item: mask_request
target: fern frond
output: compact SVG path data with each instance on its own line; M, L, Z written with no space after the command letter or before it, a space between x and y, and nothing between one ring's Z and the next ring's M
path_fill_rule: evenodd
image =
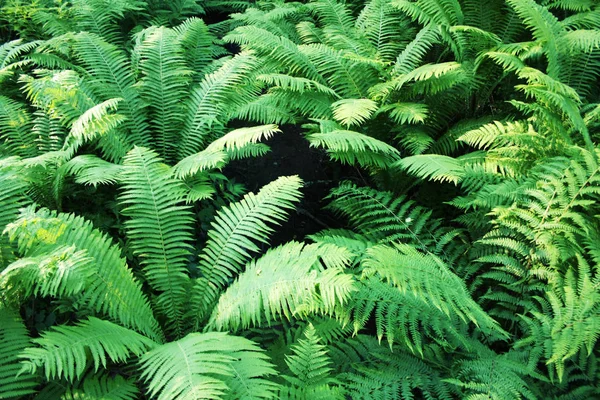
M368 91L370 87L379 81L379 75L377 70L370 64L370 60L365 60L358 58L352 58L347 55L345 51L322 44L312 44L308 45L299 46L300 50L309 58L313 67L317 69L319 76L323 76L327 81L330 87L336 91L343 98L365 99L368 98Z
M220 297L207 326L222 330L231 330L235 331L253 326L262 326L266 321L267 325L284 317L290 319L296 314L303 315L317 313L331 314L335 307L344 304L353 290L352 279L349 275L344 275L341 270L320 271L316 266L320 258L331 258L335 251L346 265L349 261L343 249L332 245L325 246L311 245L306 246L302 243L292 242L266 252L264 256L246 266L245 270L238 278Z
M125 100L120 104L119 110L127 119L124 124L130 133L129 142L139 146L149 146L152 142L143 104L139 95L133 86L135 82L131 68L125 54L117 47L106 42L95 34L85 33L76 34L74 48L79 59L86 67L93 79L94 89L106 100L113 98L121 98Z
M225 151L212 148L208 148L200 152L184 158L175 165L172 170L173 176L177 179L183 179L204 171L223 167L229 159L228 155Z
M216 332L208 333L192 333L177 341L162 345L145 354L141 359L142 378L148 383L150 395L160 400L197 399L219 399L244 398L250 394L259 399L272 398L277 385L264 378L275 373L267 357L255 343L247 339Z
M360 187L348 182L344 182L332 191L328 198L332 200L328 208L345 216L349 219L350 225L368 238L375 238L389 242L400 241L412 243L425 251L437 240L431 229L440 229L434 221L429 221L431 211L419 206L413 201L403 196L396 197L391 192L383 192L365 187Z
M335 399L340 400L344 399L344 390L339 386L335 384L339 383L331 377L332 365L326 346L320 343L320 339L311 323L306 329L304 333L304 338L298 339L297 343L292 347L292 354L286 356L285 362L293 375L289 376L284 375L283 378L292 385L280 389L279 398L288 400L297 399Z
M95 229L90 222L70 214L60 214L43 209L36 212L34 206L22 210L17 220L7 226L6 231L12 241L16 241L20 252L26 257L61 246L74 246L77 250L86 251L88 257L93 259L94 274L79 299L94 311L108 316L126 327L134 329L159 342L162 340L162 335L146 297L141 290L141 286L134 278L121 255L121 249L112 244L108 236Z
M358 164L364 167L371 166L382 168L388 167L399 158L399 152L393 147L384 142L361 133L353 131L343 130L334 130L334 131L323 133L315 133L307 135L311 147L321 147L326 149L332 159L347 164L354 165Z
M384 106L379 109L378 113L390 111L389 116L398 124L413 123L423 123L427 117L428 113L428 109L427 104L402 102L396 103Z
M353 366L339 376L353 399L368 400L398 400L416 398L421 395L425 398L431 399L450 400L456 397L456 391L447 383L443 381L443 377L437 369L426 361L407 353L396 350L392 352L389 348L380 344L374 336L358 335L354 338L335 345L340 347L334 350L344 351L346 357L357 355L357 359L348 359L347 364ZM345 361L333 359L337 366Z
M415 37L404 49L397 57L393 69L393 75L398 76L407 73L416 68L421 62L423 58L429 50L439 39L439 35L436 30L436 29L429 25L427 25L418 32Z
M118 27L118 21L122 19L126 13L143 10L145 2L138 0L118 0L114 1L98 0L73 0L72 11L71 9L73 21L76 25L76 30L79 31L91 32L104 38L108 41L117 44L122 43L121 31Z
M379 0L370 0L364 7L357 18L355 24L355 28L367 37L376 50L378 55L384 60L393 61L407 40L413 32L408 25L409 20L405 17L387 1Z
M23 369L30 372L34 372L43 367L46 379L63 378L71 382L75 379L82 377L88 365L87 359L90 355L95 371L101 366L106 368L108 360L118 363L124 362L133 356L140 356L150 349L156 346L155 342L139 334L110 322L91 317L75 326L60 325L43 332L41 337L31 341L39 346L25 349L20 356L25 359Z
M76 183L96 186L106 184L114 184L118 181L123 170L122 166L118 164L114 164L103 160L93 155L81 155L73 158L63 165L65 175L74 175Z
M423 154L406 157L397 162L395 165L420 178L443 182L445 181L457 184L462 178L464 174L464 168L458 159L446 156L434 154Z
M103 374L98 376L96 375L86 377L80 385L76 388L70 388L61 396L61 400L84 400L103 399L126 400L134 400L138 398L140 394L134 382L124 379L120 374L113 377Z
M134 254L139 257L146 277L152 288L160 293L156 301L160 311L170 322L176 334L181 335L183 331L182 318L187 290L191 282L187 273L186 266L191 247L193 218L188 206L181 204L186 192L183 185L170 177L170 171L163 165L155 152L143 148L135 147L124 159L123 170L119 178L124 187L118 201L125 206L121 214L131 218L125 222L126 233Z
M332 105L334 119L347 127L354 125L359 125L370 118L372 116L373 112L377 110L378 106L374 101L367 99L345 99L334 102Z
M424 255L409 246L396 245L396 248L385 246L378 246L368 249L366 258L361 263L363 277L379 276L398 289L406 296L414 295L416 299L436 308L449 317L454 315L460 318L465 323L469 321L475 325L491 339L506 339L508 336L492 318L488 316L478 304L471 297L461 279L450 271L448 267L438 258L432 254Z
M168 161L172 160L176 152L176 140L182 127L180 115L184 112L182 102L187 94L188 76L192 73L185 68L184 51L179 42L177 33L173 30L162 27L151 27L139 33L144 39L137 51L140 57L139 68L143 76L139 86L141 96L147 104L148 115L160 156Z
M210 32L204 21L195 17L187 19L178 26L173 29L177 32L185 61L189 70L193 72L193 78L194 82L199 82L203 76L203 72L212 60L217 50L214 45L216 39Z
M464 18L461 6L458 0L418 0L414 1L408 0L393 0L392 5L403 11L413 19L424 25L434 23L438 25L447 27L461 24Z
M284 37L278 36L264 29L254 26L243 26L237 28L223 38L227 42L232 42L241 46L245 49L249 49L256 50L259 55L268 54L268 57L278 63L273 65L277 71L281 72L279 65L283 66L290 75L302 75L306 78L325 85L325 81L308 56L292 41Z
M191 312L196 314L200 319L207 316L219 293L225 286L231 278L241 271L243 266L250 258L250 253L256 253L259 249L256 243L266 243L273 230L267 223L277 224L286 218L288 212L301 197L299 189L303 182L296 176L280 178L263 187L257 194L249 193L241 201L231 204L218 212L208 234L208 240L200 256L200 267L203 277L196 281L193 291L192 308Z
M0 230L3 232L6 226L15 220L19 214L19 209L27 204L29 200L26 195L27 183L19 173L15 171L10 167L11 161L15 162L17 158L9 158L0 161ZM8 264L14 260L14 257L11 246L6 236L2 235L0 238L0 271L2 271ZM8 166L1 165L8 164Z
M227 97L236 92L236 88L256 66L257 60L251 53L243 52L228 60L215 72L206 76L195 90L191 93L187 106L186 119L179 143L179 159L201 151L209 133L217 124L226 122L222 114L234 107L243 103L246 98L238 93L235 97Z
M0 309L0 397L4 399L17 398L31 394L35 392L34 390L37 385L36 379L32 374L26 373L19 374L22 366L20 362L19 355L25 348L31 344L27 330L22 320L17 314L2 306Z
M67 247L63 246L52 251L41 255L22 258L9 265L5 270L0 273L0 287L4 289L3 297L9 302L18 301L20 296L14 292L20 289L24 291L23 295L25 299L31 295L38 296L51 296L60 298L78 294L90 284L88 282L95 273L91 265L92 259L87 257L85 251L77 251L74 246Z
M36 149L34 139L31 134L32 125L30 116L23 105L5 96L0 96L0 152L10 155L25 157L32 157L38 155Z
M214 141L207 147L206 151L217 151L238 152L260 141L272 138L274 134L282 132L277 125L270 124L272 125L266 125L236 129L226 134L220 138Z

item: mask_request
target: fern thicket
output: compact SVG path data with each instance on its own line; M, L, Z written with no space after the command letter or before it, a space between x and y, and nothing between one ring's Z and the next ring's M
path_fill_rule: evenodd
M95 398L220 399L589 399L599 397L598 351L600 298L598 203L600 192L599 136L600 6L589 0L421 0L199 1L15 0L0 5L0 154L0 398L75 399ZM281 176L252 194L227 178L229 162L266 155L270 138L300 129L308 145L334 162L347 165L329 193L321 193L326 205L326 229L287 242L278 230L302 200L304 181L298 176ZM279 245L268 248L275 234Z

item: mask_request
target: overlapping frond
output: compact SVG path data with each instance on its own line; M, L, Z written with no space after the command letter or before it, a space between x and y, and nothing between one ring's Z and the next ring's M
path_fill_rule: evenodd
M1 305L0 310L0 397L6 399L19 397L34 393L37 383L35 378L32 374L26 373L19 374L22 366L20 362L19 356L22 351L31 344L28 332L20 317L17 314Z
M147 299L141 290L141 285L136 281L121 255L121 250L111 242L108 236L95 229L89 221L71 214L61 214L44 209L36 211L32 206L23 210L16 221L6 227L10 238L18 244L19 251L26 257L35 254L40 254L62 246L73 246L79 251L85 251L87 256L93 260L94 274L85 288L79 299L97 313L103 314L125 326L136 330L157 341L161 341L162 335Z
M306 136L312 147L321 147L326 149L332 159L346 164L355 165L357 164L364 167L372 166L382 168L386 168L399 158L399 153L395 148L382 141L359 132L344 130L335 130L328 132L313 133Z
M292 353L286 356L286 363L292 375L282 376L287 381L289 386L283 386L280 391L279 398L288 400L297 399L310 399L321 400L330 399L341 400L345 398L345 394L343 388L337 385L338 383L331 375L333 368L326 346L320 343L321 341L315 329L311 324L306 329L304 333L304 337L298 340L296 344L292 347Z
M182 127L182 121L181 116L185 109L182 104L187 95L189 76L192 72L187 69L184 57L184 50L177 33L173 30L162 27L153 27L139 33L144 38L137 52L140 58L139 63L139 68L143 76L140 82L140 94L147 104L148 116L158 148L159 154L167 161L172 160L177 151L177 140Z
M156 343L140 334L107 321L91 317L75 326L59 325L45 331L40 338L31 339L38 347L29 347L22 352L21 356L24 360L24 370L34 372L43 368L46 379L61 378L71 381L82 377L88 366L87 360L91 360L94 369L98 370L100 366L106 368L108 361L118 363L124 362L134 356L140 356L150 349L156 346Z
M209 321L209 326L221 330L236 330L253 326L268 325L283 318L291 319L295 314L304 315L318 313L331 314L335 308L345 303L353 290L352 278L338 269L321 270L318 265L320 259L333 258L335 252L345 265L349 262L345 249L334 246L305 245L297 242L291 242L267 252L264 256L248 264L243 272L233 284L221 295Z
M418 177L435 181L458 183L464 174L464 168L458 159L442 155L432 154L423 154L406 157L396 163L397 166Z
M125 222L126 233L133 252L139 257L147 280L153 289L159 292L156 302L160 311L170 322L170 328L179 336L183 331L182 315L190 282L186 267L192 241L192 226L193 218L188 206L183 204L185 190L182 184L171 177L168 168L163 165L155 152L143 148L135 147L125 157L120 179L123 186L123 191L118 201L125 206L122 213L130 219Z
M202 150L209 134L215 127L226 122L225 113L232 112L231 108L241 104L247 99L240 92L234 97L229 96L235 92L237 87L256 66L257 60L252 54L244 52L228 60L215 72L206 76L193 91L186 106L186 118L184 128L181 134L181 138L177 145L179 149L179 158L183 158L198 152Z
M34 140L34 138L31 133L32 125L31 118L23 105L5 96L0 96L0 152L12 155L26 157L32 157L38 155Z
M84 400L103 399L126 400L134 400L139 398L140 393L133 381L126 379L119 375L112 377L104 375L86 377L81 384L74 388L70 388L61 396L61 400Z
M115 46L106 42L100 37L90 33L83 32L75 35L74 48L79 60L83 63L93 80L94 89L106 100L114 98L121 98L125 100L119 105L119 110L127 119L124 124L129 131L129 142L139 146L147 146L151 144L152 140L146 117L146 113L140 96L133 86L135 82L129 61L123 51Z
M296 176L279 178L262 188L257 194L249 193L239 202L231 204L218 212L208 234L208 240L200 256L200 269L203 275L195 284L192 301L194 308L191 312L202 318L207 316L218 296L229 280L241 271L243 266L250 258L252 253L259 251L258 243L266 243L273 230L269 224L278 224L286 218L288 212L301 197L300 188L303 182Z
M277 385L264 378L275 373L267 357L257 345L246 338L215 332L208 333L192 333L177 341L162 345L147 353L140 360L143 379L148 383L150 395L160 400L195 399L221 399L246 398L267 399L273 398Z
M89 281L94 275L94 271L91 265L92 259L87 257L85 251L77 251L74 246L68 247L59 247L51 252L36 256L21 258L9 265L5 270L0 273L0 286L3 290L4 302L18 302L20 289L24 298L31 296L50 296L60 298L78 294L89 285Z

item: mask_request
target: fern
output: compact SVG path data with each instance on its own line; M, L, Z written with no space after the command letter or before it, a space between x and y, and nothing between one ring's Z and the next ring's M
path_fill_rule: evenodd
M191 226L193 219L188 207L180 204L185 192L182 184L170 178L170 172L161 165L156 153L136 147L125 158L120 179L123 185L123 192L119 198L120 203L126 206L121 213L131 218L124 225L134 254L139 256L146 278L153 289L159 292L156 302L161 313L168 319L176 335L180 336L183 330L182 311L190 281L186 269L187 258L190 253L192 239Z
M292 347L292 354L286 357L286 363L293 376L282 376L291 385L280 390L279 397L283 399L344 399L344 390L336 384L336 380L330 377L331 367L331 361L327 354L327 349L320 341L315 329L311 324L305 330L303 339L299 339L296 345Z
M122 362L133 356L139 356L156 345L153 341L132 331L109 322L91 317L86 321L82 322L75 326L57 326L46 332L40 337L32 340L38 347L25 349L21 355L24 359L24 370L34 372L39 368L43 368L46 379L63 378L71 381L82 376L86 369L86 360L90 355L95 371L101 366L106 368L108 360L115 362Z
M201 334L193 333L177 341L160 346L146 353L141 359L142 377L148 384L150 395L159 399L182 399L186 398L209 399L218 399L233 398L225 395L229 382L233 383L233 393L241 398L251 395L257 398L272 398L277 386L263 378L275 372L267 358L254 343L247 339L214 332Z
M300 197L299 189L303 183L297 176L291 177L282 177L264 187L256 194L251 193L245 196L240 202L234 203L220 211L217 215L208 234L208 240L200 256L200 270L203 275L194 284L192 301L194 305L193 311L201 319L205 316L230 278L240 272L245 262L249 260L250 254L260 250L255 242L265 243L274 230L266 223L280 223L286 216L287 212Z
M108 237L93 227L90 222L70 214L60 214L43 209L35 213L33 206L23 210L16 221L10 224L6 229L11 239L17 242L20 252L27 257L42 249L47 250L62 246L74 246L79 251L85 251L87 256L93 260L94 274L80 297L81 301L97 312L108 316L112 319L118 321L126 327L135 329L160 342L162 335L145 296L141 290L140 284L135 280L120 253L120 249L113 245Z
M408 171L408 172L421 178L444 182L445 181L451 182L457 184L461 179L464 174L464 169L459 160L447 156L431 154L432 155L416 155L404 158L396 163L397 166Z
M61 396L61 400L91 399L100 398L109 398L117 400L133 400L139 395L139 391L132 381L126 380L121 376L109 377L106 375L101 375L97 377L86 377L81 385L76 388L70 388Z
M27 395L33 393L37 383L33 375L26 373L19 373L21 370L19 355L26 347L30 345L30 339L27 331L20 317L12 311L4 307L0 307L0 396L3 398L13 398Z
M382 168L390 166L398 157L398 153L396 149L386 143L358 132L343 130L332 130L334 131L309 134L307 138L313 147L322 147L326 149L333 160L340 161L345 164L353 165L357 164L364 167L371 166Z
M304 245L295 241L271 250L262 257L246 266L245 270L220 298L214 310L208 325L219 330L246 328L250 326L261 326L265 323L269 325L283 317L290 319L295 315L319 312L330 315L335 308L344 304L349 298L350 293L354 290L350 276L346 276L339 270L332 269L321 271L317 267L320 258L327 259L338 253L343 265L348 262L347 256L342 249L331 246Z
M83 289L89 285L89 281L94 273L91 263L92 259L86 257L85 251L76 251L74 247L60 247L50 253L19 259L8 266L0 275L0 285L5 291L6 301L10 301L12 288L24 289L24 297L35 296L41 296L66 297L81 293Z
M144 38L138 51L140 59L139 67L143 75L140 90L142 98L148 103L148 114L159 148L159 154L167 160L173 159L176 153L175 145L181 128L181 122L180 115L185 111L181 103L185 97L191 71L187 70L182 45L176 32L172 30L161 27L159 28L149 28L139 34Z

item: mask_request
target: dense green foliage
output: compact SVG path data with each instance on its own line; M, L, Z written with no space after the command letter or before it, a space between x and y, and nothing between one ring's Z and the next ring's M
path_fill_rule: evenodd
M0 5L0 205L0 399L480 399L600 399L597 340L600 336L600 149L600 4L591 0L318 0L309 1L5 0ZM334 165L353 167L357 175L348 175L328 193L321 193L338 225L300 237L279 228L302 200L304 183L300 176L281 176L252 194L226 174L228 164L266 155L270 138L297 131ZM295 239L270 247L276 233Z

